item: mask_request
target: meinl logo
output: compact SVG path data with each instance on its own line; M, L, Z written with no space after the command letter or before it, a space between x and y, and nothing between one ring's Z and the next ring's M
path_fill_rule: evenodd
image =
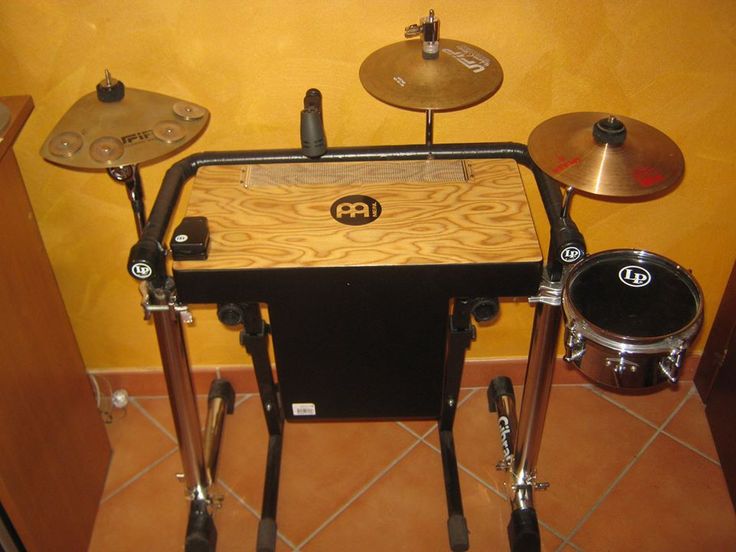
M330 213L333 219L343 224L355 226L368 224L374 221L381 215L382 209L380 203L375 199L369 196L363 195L350 195L338 199L330 206Z

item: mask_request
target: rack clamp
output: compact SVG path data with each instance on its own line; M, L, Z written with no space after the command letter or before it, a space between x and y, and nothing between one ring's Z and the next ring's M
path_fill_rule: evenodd
M528 302L531 304L536 304L540 303L555 306L561 306L563 284L563 280L554 282L550 280L546 274L545 274L540 285L537 295L528 298Z
M142 281L139 286L139 290L141 294L141 306L144 312L144 320L149 320L153 313L169 311L174 315L178 315L183 323L190 324L194 323L194 318L187 305L177 302L175 292L166 289L163 293L168 295L168 301L161 304L155 304L151 302L151 293L161 292L161 290L151 290L148 281Z

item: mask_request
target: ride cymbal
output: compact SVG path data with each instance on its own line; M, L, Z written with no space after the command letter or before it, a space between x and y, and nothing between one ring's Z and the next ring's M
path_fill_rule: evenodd
M498 90L503 80L502 68L494 57L481 49L456 40L442 38L439 42L439 56L435 59L424 59L419 41L402 41L384 47L370 54L361 65L359 75L364 88L377 99L400 108L423 111L440 111L457 109L470 106L485 100Z
M659 192L679 182L684 174L684 158L678 146L666 135L652 126L634 119L595 112L579 112L560 115L543 122L533 130L529 138L528 150L533 160L542 171L559 182L576 190L602 196L623 197L645 196Z
M97 86L97 93L93 92L84 96L76 102L62 118L46 139L40 153L46 159L54 163L80 169L105 169L143 163L169 155L191 143L203 130L209 119L209 113L204 107L161 94L125 87L106 72L106 78Z

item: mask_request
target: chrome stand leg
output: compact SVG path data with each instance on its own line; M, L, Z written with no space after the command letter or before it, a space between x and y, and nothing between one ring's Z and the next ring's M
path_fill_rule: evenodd
M234 391L227 380L214 380L210 393L204 443L198 413L196 399L182 326L182 317L188 315L187 310L176 303L173 291L173 283L169 281L161 288L144 287L144 309L153 317L172 411L183 469L182 477L187 489L187 495L191 502L185 545L186 552L214 552L217 539L217 532L212 519L213 498L210 493L210 487L214 481L225 412L231 413L234 406Z
M544 280L538 296L529 300L536 303L535 316L520 414L517 425L513 389L509 378L495 378L489 389L489 408L498 413L504 456L498 467L509 471L507 490L513 513L507 530L512 552L538 551L540 547L540 536L533 498L533 491L547 488L549 484L536 481L536 465L540 449L544 424L551 390L557 340L561 318L561 283Z

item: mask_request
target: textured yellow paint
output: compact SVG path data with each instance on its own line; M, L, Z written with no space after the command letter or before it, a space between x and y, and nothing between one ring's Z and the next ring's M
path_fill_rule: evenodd
M195 151L293 147L298 145L299 112L304 91L313 86L323 90L328 138L332 146L415 143L423 141L423 115L382 105L363 90L357 76L361 61L375 49L401 39L403 28L433 7L442 20L442 36L464 40L491 52L503 66L505 78L499 93L479 107L436 115L436 142L524 141L538 122L569 111L609 111L645 121L669 134L682 148L687 162L686 178L674 192L648 202L604 201L580 196L574 202L573 215L586 236L591 251L620 247L642 247L672 258L691 269L706 292L706 326L694 348L701 350L736 252L734 145L736 78L736 3L713 0L644 1L560 0L433 2L404 1L252 1L136 0L125 2L3 0L0 4L0 95L31 94L37 106L16 147L40 227L86 362L89 369L150 367L160 365L152 328L141 320L137 288L124 271L127 252L134 239L132 219L123 189L103 174L63 169L43 161L37 153L46 135L74 101L94 88L106 66L128 85L198 102L210 108L213 117L206 133L178 158ZM481 330L470 356L488 358L527 355L532 309L523 303L504 303L500 320ZM197 323L188 333L193 364L232 364L246 361L235 332L222 329L210 308L194 307ZM141 167L150 206L171 159ZM547 242L545 219L529 173L523 175L542 242ZM2 228L3 239L12 239L13 229Z

